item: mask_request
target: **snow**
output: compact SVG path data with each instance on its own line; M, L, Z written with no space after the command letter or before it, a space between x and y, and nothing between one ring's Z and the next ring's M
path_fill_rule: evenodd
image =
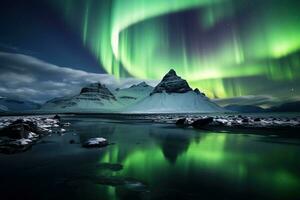
M117 90L119 91L114 91L114 95L116 96L118 102L119 102L125 107L133 104L150 95L150 94L153 89L154 88L150 86L146 86L142 84L138 84L140 85L133 86L129 88L121 89Z
M108 112L119 109L124 106L123 105L117 101L113 99L102 99L97 93L93 94L90 93L88 96L83 94L73 97L67 100L65 98L63 101L55 102L56 103L50 102L46 103L42 108L43 111L60 112L60 111L65 112Z
M91 92L83 93L72 97L66 98L68 97L56 99L47 102L42 108L43 111L60 112L99 112L103 113L114 112L118 112L126 107L135 103L145 97L148 96L153 89L153 87L142 84L138 84L140 85L135 85L129 88L114 90L112 93L113 96L110 98L106 97L104 98L103 94L98 92Z
M94 145L108 141L104 138L100 137L98 138L91 138L85 143L88 143L90 145Z
M124 113L205 113L222 112L226 111L208 99L208 98L200 94L195 93L194 91L184 93L171 93L169 94L165 92L160 93L156 93L143 99L137 103L124 110Z
M31 141L33 140L23 138L22 139L16 140L15 143L19 145L27 145L33 142Z
M33 133L34 132L30 132L29 131L28 136L29 139L37 137L37 134Z

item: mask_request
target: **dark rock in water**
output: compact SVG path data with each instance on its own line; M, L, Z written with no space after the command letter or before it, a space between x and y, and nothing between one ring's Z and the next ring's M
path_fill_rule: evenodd
M156 93L160 93L164 92L171 93L185 93L191 91L193 91L189 86L186 80L182 79L180 78L182 77L177 76L176 72L172 69L163 77L163 78L161 82L157 85L151 93L150 95L152 95Z
M123 165L119 164L105 163L101 163L97 165L98 168L103 169L107 169L113 171L119 171L123 169Z
M241 121L244 123L248 123L249 121L249 119L245 118Z
M99 138L91 138L85 142L84 142L82 146L86 148L100 147L104 147L108 145L109 144L107 140L105 138L101 138L101 137Z
M54 119L59 120L60 122L61 117L60 116L56 114L53 118Z
M208 125L213 122L213 117L208 117L206 118L198 119L192 123L192 126L195 128L202 128Z
M68 142L71 144L75 144L75 139L74 141L73 139Z
M188 120L185 118L181 118L177 120L176 123L177 126L188 126L189 124L188 125Z
M255 117L254 122L258 122L262 120L260 118L256 118Z

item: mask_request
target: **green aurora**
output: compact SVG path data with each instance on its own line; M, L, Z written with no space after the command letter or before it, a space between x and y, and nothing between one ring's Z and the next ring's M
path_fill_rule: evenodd
M93 54L107 73L112 74L118 78L130 76L143 79L160 79L171 67L194 87L198 87L210 97L230 97L242 95L261 94L268 94L286 98L293 98L296 94L289 91L298 91L300 75L300 14L299 10L300 2L295 0L269 0L265 1L255 0L144 0L87 0L83 1L67 0L58 0L49 2L53 7L63 14L64 20L74 32L79 33L83 43ZM277 86L282 86L280 91L276 90Z

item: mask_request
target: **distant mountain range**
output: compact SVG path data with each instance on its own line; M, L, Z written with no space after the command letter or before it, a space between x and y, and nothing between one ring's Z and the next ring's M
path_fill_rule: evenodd
M0 97L0 112L15 112L20 111L35 110L40 109L41 105L37 103L19 98L17 99L10 98L4 97Z
M223 107L227 110L244 113L252 113L271 112L300 112L300 101L295 101L297 102L292 102L284 103L278 106L270 107L272 108L267 108L265 109L258 106L248 105L230 105Z
M225 110L216 104L212 102L202 93L198 89L192 90L189 86L187 82L179 77L174 70L170 70L163 78L161 82L154 88L144 82L127 88L110 91L106 86L100 83L95 83L88 85L81 90L80 94L70 97L66 97L53 99L47 102L43 105L41 110L49 112L97 112L106 113L110 112L125 113L197 113L201 112L205 113L210 112L224 112Z
M213 102L198 89L193 90L185 80L178 76L174 70L170 70L156 87L153 87L144 82L132 86L127 88L111 90L99 82L90 84L82 88L79 94L73 96L69 96L53 99L48 101L42 106L36 103L18 99L18 100L0 97L0 112L14 112L38 110L43 113L74 113L78 112L109 113L205 113L226 112L230 111L244 113L275 112L300 112L300 102L285 103L280 106L264 109L258 106L248 105L239 105L235 104L226 106L224 108Z

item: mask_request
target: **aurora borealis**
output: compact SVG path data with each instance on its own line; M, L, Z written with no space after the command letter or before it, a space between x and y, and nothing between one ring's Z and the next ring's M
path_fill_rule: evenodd
M134 78L158 82L171 67L194 88L197 87L211 98L232 98L242 96L267 96L278 101L298 101L300 97L300 34L299 15L300 2L296 0L193 0L44 0L12 1L6 0L2 2L0 22L2 29L0 33L0 50L6 52L7 48L13 48L13 53L17 52L37 58L58 66L72 68L94 73L113 75L117 79Z
M131 76L144 79L160 79L164 73L172 67L193 86L202 89L211 97L226 97L262 93L277 85L288 84L285 95L294 95L289 93L291 88L296 89L300 76L299 66L300 62L299 50L300 46L299 2L294 0L281 1L277 0L270 1L246 0L173 0L169 1L157 0L133 0L129 1L119 0L89 0L83 1L61 0L52 2L53 6L61 12L67 24L71 26L74 31L79 32L83 43L94 55L106 72L117 77L124 77Z

